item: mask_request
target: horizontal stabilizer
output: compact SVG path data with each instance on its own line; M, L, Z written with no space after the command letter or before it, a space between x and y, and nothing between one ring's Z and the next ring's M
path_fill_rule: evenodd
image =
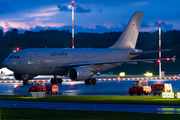
M129 55L133 55L146 54L159 52L162 51L160 52L165 51L172 51L169 49L164 49L160 50L156 50L148 51L136 52L130 52Z
M125 62L128 64L137 64L137 62Z
M148 63L155 63L152 61L143 61L141 62Z

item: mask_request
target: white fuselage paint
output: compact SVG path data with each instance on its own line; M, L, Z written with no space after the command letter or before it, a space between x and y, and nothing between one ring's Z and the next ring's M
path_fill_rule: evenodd
M125 60L129 59L128 54L132 49L67 49L52 48L47 49L27 49L15 52L15 53L10 54L8 58L7 57L6 62L12 64L8 66L8 67L16 73L22 74L43 75L63 75L67 74L68 70L56 66L67 63L74 63L89 62L108 61ZM112 64L96 65L93 66L91 65L85 67L92 69L96 72L107 70L116 67L121 64L117 63L113 63ZM9 60L10 56L18 56L21 58L19 59L10 59Z

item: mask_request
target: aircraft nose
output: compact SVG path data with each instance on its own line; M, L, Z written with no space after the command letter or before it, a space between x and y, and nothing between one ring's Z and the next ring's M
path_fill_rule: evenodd
M9 62L8 60L4 60L3 64L4 66L4 67L8 68L10 63Z

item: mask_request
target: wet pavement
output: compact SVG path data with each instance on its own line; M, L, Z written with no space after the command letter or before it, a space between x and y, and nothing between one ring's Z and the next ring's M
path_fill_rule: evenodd
M19 108L34 108L49 109L66 110L84 110L101 111L107 111L132 112L149 113L169 114L179 114L180 112L180 106L175 106L157 105L149 105L127 104L105 104L87 103L65 103L47 102L37 102L19 101L8 101L0 100L0 107L4 107Z
M8 107L29 108L37 108L48 109L69 110L85 110L106 111L114 111L133 112L152 113L156 113L173 114L180 113L180 106L176 106L156 105L146 105L114 104L104 104L84 103L64 103L40 102L10 101L6 101L0 100L0 107ZM75 96L82 95L104 95L125 96L129 96L128 91L129 88L133 86L133 81L100 81L95 85L85 85L84 82L63 82L63 83L59 85L59 91L58 95L71 95ZM1 83L0 86L0 95L28 95L28 89L33 84L25 85L21 84L23 83ZM164 80L162 81L149 81L147 85L151 85L157 83L168 83L172 84L173 90L175 92L180 92L180 80L170 80L166 81ZM51 83L46 83L46 85L50 84Z
M58 85L59 87L59 91L58 95L121 95L129 95L128 93L128 89L133 86L133 82L135 81L100 81L95 85L85 85L84 82L63 82L63 83ZM31 82L29 85L24 85L21 83L1 83L0 86L0 95L28 95L28 88L32 86ZM176 92L180 92L180 80L170 80L164 81L166 80L161 81L155 80L157 81L148 81L148 85L150 85L158 83L171 83L173 88L173 91ZM46 85L50 84L51 83L46 83Z

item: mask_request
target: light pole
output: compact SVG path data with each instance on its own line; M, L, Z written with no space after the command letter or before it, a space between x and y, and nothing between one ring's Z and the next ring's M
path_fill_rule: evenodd
M72 47L74 50L74 0L72 0Z
M162 79L161 72L161 59L160 61L161 57L161 21L159 21L159 78Z

